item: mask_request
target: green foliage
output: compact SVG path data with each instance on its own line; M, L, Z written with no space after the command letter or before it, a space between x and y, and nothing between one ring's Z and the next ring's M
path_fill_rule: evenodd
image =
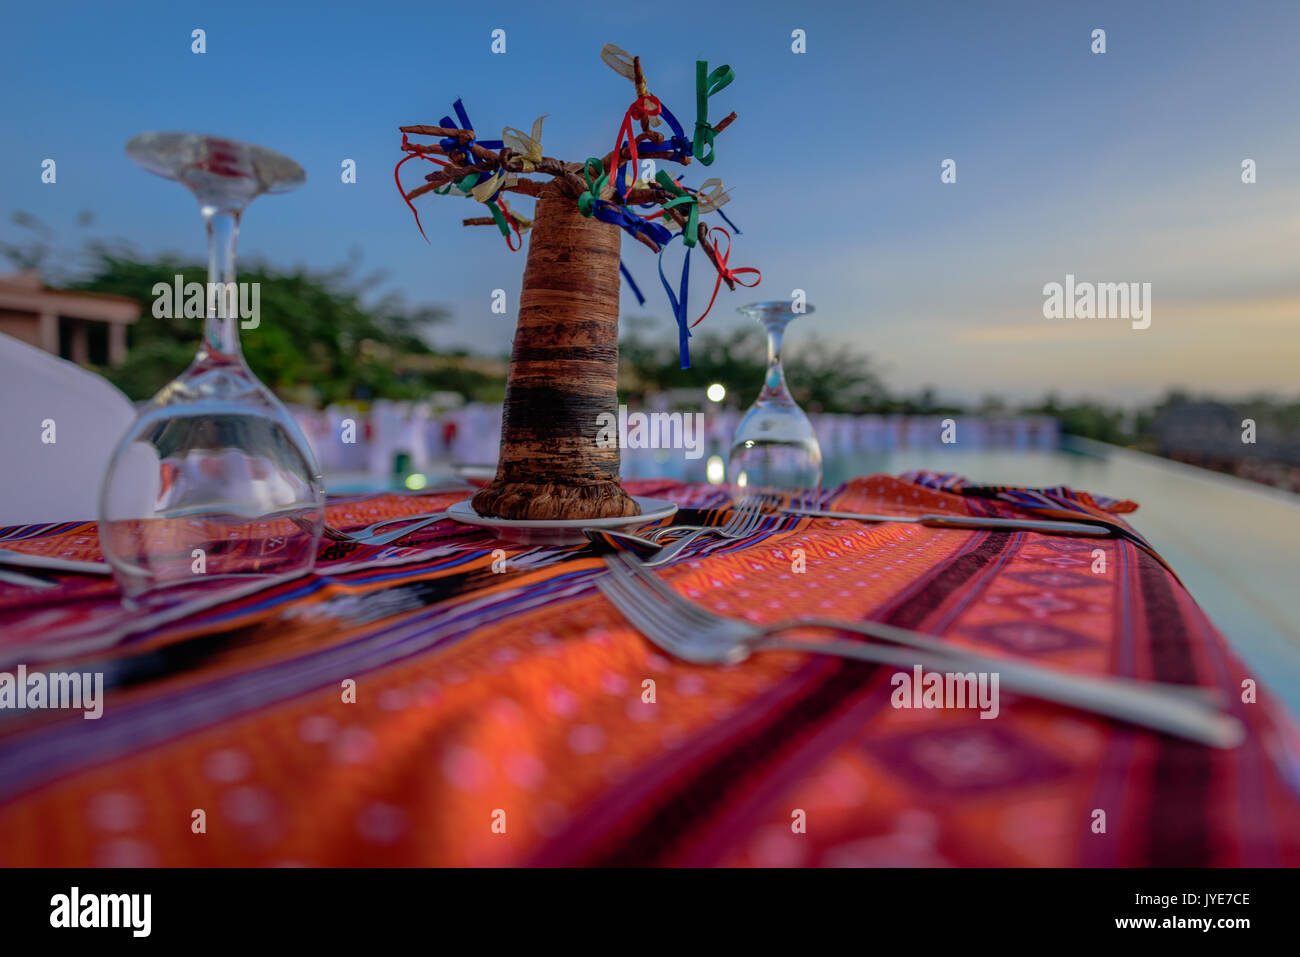
M762 387L766 368L766 336L757 326L740 327L728 333L710 331L691 337L691 368L682 370L676 337L655 336L652 340L641 335L652 320L628 318L620 345L620 380L628 394L642 396L646 393L676 389L701 390L714 383L723 384L728 394L746 406ZM814 339L805 343L802 348L783 357L789 387L795 400L809 412L873 412L889 401L869 358L845 347Z
M285 398L326 403L348 399L414 399L449 385L410 358L434 355L419 334L428 326L447 318L443 309L408 310L396 296L383 297L373 305L362 304L363 294L376 280L356 279L350 266L323 273L297 268L285 272L261 263L240 263L239 282L260 283L260 325L240 332L243 349L250 366L268 386ZM91 262L87 277L68 284L68 288L127 296L142 303L142 317L130 328L128 358L122 366L101 371L133 399L148 398L184 368L193 356L201 336L201 320L158 318L152 310L155 283L172 284L179 273L183 283L207 281L204 265L168 256L144 260L127 251L97 245L90 247ZM461 374L459 385L472 390L485 388L489 383Z
M1127 416L1123 410L1089 401L1078 402L1071 404L1061 404L1056 395L1050 393L1041 404L1021 409L1026 412L1053 416L1060 421L1062 432L1113 444L1124 445L1132 443L1135 437L1125 423Z

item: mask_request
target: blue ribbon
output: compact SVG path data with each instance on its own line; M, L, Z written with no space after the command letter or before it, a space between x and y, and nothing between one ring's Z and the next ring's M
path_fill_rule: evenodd
M627 282L638 302L638 306L644 306L646 301L644 296L635 282L631 274L620 259L620 271Z
M666 121L673 132L673 136L666 140L665 145L671 146L675 153L675 161L680 163L682 159L693 155L693 147L691 141L685 137L682 126L668 108L661 103L661 118Z
M675 295L664 274L662 263L663 252L668 248L666 243L659 253L659 274L664 288L668 296L679 330L679 349L682 369L690 368L688 340L691 336L688 317L689 263L691 250L689 246L685 248L685 256L679 290L680 299ZM682 233L672 234L673 239L683 235Z
M480 161L474 157L470 148L475 143L487 149L504 149L504 142L499 140L478 140L476 136L463 143L456 137L448 137L440 140L441 147L446 151L459 150L466 152L470 165L478 165ZM452 105L458 122L454 122L450 116L443 116L439 125L445 128L457 128L473 133L474 129L465 110L462 99L458 98Z
M682 126L668 108L660 102L661 111L659 115L669 126L673 134L655 149L671 149L674 154L671 161L681 163L684 158L692 156L692 143L686 139ZM626 164L618 164L615 187L621 197L627 197L628 185L626 181ZM633 174L639 177L639 170ZM615 157L616 162L620 157Z
M661 247L672 239L673 234L661 224L645 220L628 209L603 200L597 200L594 204L594 218L618 226L634 237L643 233L654 242Z

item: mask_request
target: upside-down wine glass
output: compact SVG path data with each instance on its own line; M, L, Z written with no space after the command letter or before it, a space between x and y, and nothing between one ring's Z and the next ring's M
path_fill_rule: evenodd
M99 534L102 548L128 604L139 604L165 588L220 577L289 577L312 570L324 519L324 486L317 462L300 428L280 401L250 372L238 340L241 312L235 286L235 248L243 209L257 195L289 191L306 180L302 167L286 157L260 147L204 135L181 133L144 133L127 143L127 156L150 172L182 183L197 197L206 227L209 247L206 316L201 344L191 365L145 405L115 449L100 494Z
M783 330L797 315L794 301L767 301L740 307L738 311L764 325L768 341L768 361L764 384L757 399L740 422L732 441L727 470L729 484L738 494L763 491L812 495L820 488L822 473L821 450L810 420L794 401L787 388L782 363ZM801 312L808 313L815 311L811 305L801 304Z

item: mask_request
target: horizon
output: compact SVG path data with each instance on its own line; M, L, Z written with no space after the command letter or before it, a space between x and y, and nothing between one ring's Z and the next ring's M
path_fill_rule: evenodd
M1225 399L1296 395L1295 357L1300 355L1300 285L1287 253L1300 233L1287 201L1300 198L1300 132L1276 121L1300 95L1287 38L1300 26L1300 8L1285 5L1099 4L1083 12L1016 4L993 11L943 3L865 11L848 4L794 12L770 3L696 5L691 30L636 34L624 17L600 12L560 25L541 12L500 8L445 23L414 4L398 4L358 20L322 8L137 4L138 17L76 3L10 13L12 28L0 42L10 91L0 123L7 135L0 170L6 183L0 241L23 240L12 214L25 211L67 237L83 208L96 214L96 233L129 241L146 255L170 251L202 260L202 223L185 192L132 166L122 148L144 129L206 129L280 150L305 165L308 183L294 194L258 198L246 215L240 257L326 271L363 249L362 273L381 268L409 304L446 306L454 317L427 337L436 347L496 355L508 351L524 262L494 230L459 226L483 210L468 200L427 196L415 201L431 243L426 246L392 181L402 124L436 123L459 95L485 138L547 112L545 153L575 161L610 148L631 87L598 59L608 41L643 57L651 87L688 126L693 116L694 59L735 66L737 80L713 100L710 115L740 114L717 141L718 163L685 167L688 184L721 175L733 197L725 213L740 226L730 264L763 270L759 288L722 294L698 332L741 326L734 307L804 289L818 313L791 326L789 346L795 352L813 333L870 353L890 393L912 395L930 386L941 398L972 404L993 393L1016 404L1058 394L1133 409L1174 389ZM1117 319L1044 319L1044 286L1069 276L1095 283L1151 283L1151 327L1140 331ZM625 241L624 260L648 299L643 309L624 291L622 315L654 317L655 338L672 341L676 332L649 251ZM713 276L696 256L691 312L707 303ZM491 30L507 30L507 53L490 53ZM41 161L58 161L57 184L41 184ZM491 314L491 292L506 289L508 314ZM193 28L206 29L207 53L190 53ZM1088 49L1093 28L1106 29L1107 52ZM344 158L357 161L357 183L339 181ZM791 53L790 33L807 32L807 53ZM957 182L941 183L941 163L956 160ZM1240 181L1245 158L1257 163L1257 183ZM681 260L676 249L664 258L670 275Z

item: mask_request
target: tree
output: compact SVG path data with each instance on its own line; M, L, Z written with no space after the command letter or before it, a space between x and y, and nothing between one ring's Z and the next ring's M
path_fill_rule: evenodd
M260 284L260 324L243 332L243 352L263 382L284 399L325 404L348 399L414 399L443 384L430 372L407 372L384 357L391 355L433 355L422 335L429 326L446 320L448 313L440 307L407 308L397 296L384 296L369 307L361 302L365 291L376 283L376 277L358 279L350 265L323 272L300 268L284 271L261 262L241 267L240 281ZM128 296L143 303L141 318L130 328L128 359L118 367L100 370L133 399L149 398L192 360L202 333L200 320L163 318L154 315L155 284L172 285L177 274L183 282L198 281L207 274L204 265L169 255L144 260L126 249L93 244L90 273L67 288Z
M726 65L710 72L704 60L697 63L697 113L693 139L689 139L672 112L650 93L639 59L608 43L601 51L602 60L634 84L636 97L625 113L611 153L578 164L544 156L541 143L543 116L534 123L530 134L506 127L500 140L480 140L460 99L438 126L401 126L403 158L395 167L395 179L404 163L419 158L439 166L421 187L401 194L414 213L413 199L430 192L471 197L486 206L492 215L467 219L465 225L496 225L512 250L522 247L524 231L532 229L507 384L497 477L472 500L478 513L514 519L596 518L639 514L639 507L619 483L619 443L601 441L602 423L617 415L620 230L657 253L679 236L687 254L699 244L717 271L719 281L734 289L739 274L757 271L730 269L700 215L717 210L727 199L720 180L709 180L690 190L662 169L651 183L641 183L641 160L712 165L714 137L735 119L735 113L714 125L707 120L708 100L732 82L734 75ZM679 298L670 295L678 325L682 365L689 365L685 265ZM509 207L508 193L537 199L531 221ZM436 144L412 144L410 136L437 137ZM658 212L642 215L637 208L658 205ZM673 223L681 230L674 234L663 223Z

